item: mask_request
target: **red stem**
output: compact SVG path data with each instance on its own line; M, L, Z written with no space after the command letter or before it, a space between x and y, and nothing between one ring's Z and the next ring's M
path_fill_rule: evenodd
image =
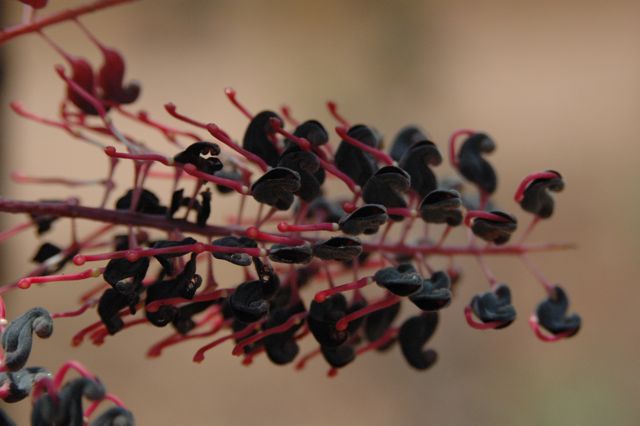
M46 27L77 18L82 15L110 7L134 1L135 0L98 0L92 3L61 11L28 23L22 24L5 29L0 32L0 44L1 44L15 37L26 34L39 31Z

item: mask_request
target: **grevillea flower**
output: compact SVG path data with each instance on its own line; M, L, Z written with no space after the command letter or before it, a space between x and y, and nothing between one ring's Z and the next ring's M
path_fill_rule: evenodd
M100 41L76 19L88 9L78 8L60 19L73 19L104 56L98 72L87 60L69 54L43 33L47 21L26 23L60 54L70 68L56 67L64 93L58 118L40 118L18 103L11 104L16 113L98 147L110 171L105 178L89 181L21 176L17 181L68 185L97 185L103 192L102 203L91 207L74 198L33 202L0 198L1 212L25 215L26 222L1 234L1 241L33 226L44 239L49 229L66 220L103 222L87 235L73 233L71 241L42 241L32 259L38 266L12 284L0 288L0 329L2 337L0 396L11 403L32 395L34 425L82 425L102 400L116 403L93 421L92 425L133 424L133 417L118 398L106 392L102 382L76 362L67 363L53 376L41 367L27 367L34 334L45 339L52 334L54 321L91 314L97 321L75 334L74 346L87 339L100 346L106 338L145 323L163 329L148 355L155 358L170 346L196 338L204 342L192 359L201 363L207 351L230 339L235 343L232 353L248 364L263 353L276 365L294 364L299 370L319 354L325 359L331 376L373 350L383 352L397 347L412 368L429 370L439 358L431 346L442 309L457 309L474 329L502 329L518 319L512 299L518 297L519 283L499 283L485 259L497 254L519 257L542 285L546 295L528 322L542 341L557 341L577 334L581 324L579 315L568 313L569 299L563 288L546 280L527 254L569 248L566 244L526 244L527 237L541 220L550 218L556 206L551 193L563 190L565 181L557 171L530 173L519 186L501 182L501 188L514 187L516 204L498 208L491 198L498 188L497 172L487 158L499 145L487 133L466 129L454 132L445 148L414 124L403 126L385 153L383 134L368 124L351 125L331 101L328 106L336 125L313 119L297 121L287 107L281 115L268 109L254 115L238 99L235 90L225 90L229 99L249 121L243 135L231 135L210 121L218 117L193 118L173 104L164 105L168 115L157 119L128 109L141 92L139 83L124 83L125 57ZM8 322L1 294L31 286L78 280L95 282L75 310L50 314L45 308L34 308ZM461 272L455 260L463 255L477 258L482 274L465 276L479 293L464 307L454 298ZM122 116L160 132L168 143L161 153L119 130L117 122ZM446 149L452 165L466 182L453 185L436 174ZM117 166L133 168L134 185L116 189ZM235 281L214 270L217 262L227 262L242 270L242 279ZM534 218L518 238L518 220L512 210L518 206ZM173 182L169 191L154 193L144 184L151 180L168 178ZM224 219L218 206L234 198L239 200L235 216ZM469 237L465 245L450 245L446 239L456 227ZM302 338L314 339L317 348L303 355L297 342ZM76 266L93 265L79 273L62 273L71 259ZM67 369L74 368L83 376L62 384ZM123 2L119 0L98 0L93 10ZM475 194L478 201L471 208L462 194ZM47 3L21 0L36 9ZM255 205L257 213L250 217L247 206ZM83 398L93 402L83 408Z

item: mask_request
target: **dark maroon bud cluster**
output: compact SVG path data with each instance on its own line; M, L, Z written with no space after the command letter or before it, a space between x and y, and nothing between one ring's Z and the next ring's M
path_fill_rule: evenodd
M140 85L125 82L125 61L121 54L102 43L76 19L87 9L77 8L58 19L74 21L103 55L103 64L97 73L87 60L67 53L41 30L46 25L37 20L34 31L64 58L71 71L56 67L65 91L56 119L41 118L17 102L10 104L17 114L94 146L109 168L106 178L83 182L63 177L34 178L18 173L20 182L69 186L95 185L103 198L94 206L72 197L37 202L0 198L0 211L25 216L25 222L0 234L0 242L33 227L39 238L60 222L70 222L73 230L70 240L40 241L32 258L36 268L0 290L0 330L3 350L0 354L0 398L11 403L33 396L33 425L83 425L103 400L116 404L88 422L92 425L133 425L130 411L82 366L72 360L52 375L42 367L26 367L34 335L49 338L56 320L86 316L96 321L78 330L71 343L118 344L118 335L142 324L154 324L164 336L147 351L150 359L187 340L203 340L192 361L202 363L207 351L224 344L234 344L231 353L248 366L260 355L278 366L292 364L299 370L315 359L325 359L330 377L367 354L398 350L413 369L427 370L439 359L431 346L442 309L456 309L471 327L482 330L501 329L516 321L517 290L521 283L512 283L513 292L495 276L489 264L496 255L517 257L541 285L545 295L528 320L536 337L545 342L561 341L578 333L582 319L569 311L569 299L563 288L547 279L528 254L572 248L562 243L531 244L526 241L533 230L557 210L553 196L564 188L563 176L552 170L528 174L520 184L501 183L500 188L514 188L514 200L531 219L521 233L511 205L500 206L492 197L498 189L498 176L488 158L498 145L488 134L468 129L454 131L444 149L458 177L447 177L437 172L443 161L442 144L415 125L402 126L385 153L385 133L363 124L352 125L331 101L327 106L335 123L296 119L289 108L252 114L238 99L234 89L225 89L226 97L249 120L240 144L209 116L199 120L167 102L164 117L157 118L128 106L139 98ZM51 313L36 307L8 323L3 294L64 281L93 281L73 311ZM121 117L158 132L168 144L152 148L118 127ZM463 276L478 294L465 306L454 299ZM457 259L467 256L476 260L480 268L462 271ZM240 269L239 279L219 272L222 261ZM135 178L123 185L117 178L121 167L130 167ZM76 221L92 221L94 228L85 235L77 231ZM447 239L453 230L468 238L464 244L452 244ZM222 211L222 199L238 201L236 212ZM312 351L303 354L299 341L307 337L314 342ZM69 367L78 370L81 377L64 383L64 376ZM97 0L98 9L123 0ZM170 184L159 190L149 183L164 180ZM35 9L47 2L22 1ZM70 263L86 269L68 273Z

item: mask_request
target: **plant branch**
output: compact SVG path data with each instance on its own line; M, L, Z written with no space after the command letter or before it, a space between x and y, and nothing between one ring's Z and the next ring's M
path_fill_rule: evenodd
M10 27L4 30L0 31L0 44L1 44L15 37L29 33L39 31L46 27L50 26L70 20L75 19L82 15L110 7L134 1L136 0L98 0L92 3L61 11L31 22Z

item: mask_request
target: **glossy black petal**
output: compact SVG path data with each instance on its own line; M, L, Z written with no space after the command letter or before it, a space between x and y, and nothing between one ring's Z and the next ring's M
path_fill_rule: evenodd
M133 414L128 410L124 408L118 406L114 406L109 408L101 414L94 420L90 424L90 426L135 426L135 422Z
M367 204L357 209L348 215L341 218L339 222L340 229L345 233L349 235L355 235L364 234L366 235L375 234L378 230L380 226L386 223L389 217L388 217L385 206L374 204Z
M412 302L419 308L424 311L435 311L443 308L449 305L452 297L451 288L451 282L447 273L441 271L437 271L428 279L424 279L422 283L422 288L417 292L409 297Z
M201 206L198 210L196 224L201 227L205 227L211 213L211 192L208 190L201 193L202 201Z
M415 316L408 319L401 326L398 336L403 355L408 363L413 367L419 370L424 370L430 368L437 360L437 353L433 350L429 349L424 352L423 348L435 332L438 322L438 314L434 312L432 313L425 313L419 316Z
M173 265L170 259L186 255L189 251L175 253L159 254L154 256L157 261L161 264L164 270L167 274L172 275L173 273ZM167 248L187 245L191 245L197 243L197 241L190 237L188 237L179 241L172 241L166 240L156 241L151 247L155 249L160 248Z
M298 324L281 333L273 334L264 338L263 341L267 355L272 362L277 365L284 365L293 361L299 352L299 346L294 338L295 334L304 322L303 321ZM285 323L293 315L305 310L303 304L299 304L291 308L281 308L273 311L265 325L265 330Z
M9 391L7 396L3 398L3 401L10 403L18 402L28 397L30 394L34 383L41 378L50 376L50 372L42 367L27 367L14 372L0 372L0 387L8 383L9 385Z
M340 260L345 261L350 260L362 253L362 245L359 239L353 237L343 236L337 236L315 243L313 247L313 255L324 260Z
M484 323L497 322L502 323L497 328L503 328L509 325L515 320L516 314L515 309L511 303L511 295L509 287L504 284L500 284L495 290L474 296L471 302L471 307L475 315Z
M244 237L228 236L217 239L212 242L213 245L228 247L249 248L256 248L257 246L256 242L250 238ZM239 266L248 266L252 263L252 259L248 254L242 253L212 253L213 257L217 259L224 260Z
M407 296L419 291L422 287L422 278L411 264L405 263L395 267L388 267L375 272L374 279L379 286L383 287L394 294L400 296Z
M450 226L457 226L461 224L463 220L462 205L460 194L454 190L436 190L429 193L422 201L419 208L422 219L426 222L440 224L445 223Z
M138 293L143 290L141 286L136 293L132 295L125 295L111 288L106 290L101 297L99 301L97 310L101 320L110 334L114 334L121 330L124 324L118 313L124 308L129 307L132 313L134 312L134 306L138 303L139 299Z
M517 221L516 217L505 212L499 211L491 211L491 213L506 219L504 220L497 220L482 218L474 218L471 228L474 234L485 241L491 242L497 245L501 245L507 243L517 228Z
M36 263L42 263L54 256L60 253L62 250L57 246L48 242L44 242L39 248L35 255L33 256L32 261Z
M245 133L242 144L243 148L257 155L271 167L275 167L277 163L279 155L277 150L271 139L276 136L270 121L273 117L279 121L281 126L284 124L281 118L275 113L271 111L262 111L252 119Z
M263 283L258 280L245 282L239 285L229 299L231 308L235 318L246 323L251 323L257 321L267 314L269 310L269 304L264 295Z
M313 259L313 251L311 246L308 242L303 244L298 246L293 246L277 244L272 245L269 249L269 259L274 262L292 264L307 264Z
M264 174L253 184L251 189L254 199L259 202L276 208L280 210L288 210L293 203L294 199L294 195L301 187L301 179L298 173L290 169L282 167L275 167Z
M429 166L436 166L442 163L442 156L434 143L426 140L413 144L404 154L398 165L410 175L411 188L423 197L438 187L437 178Z
M326 299L324 302L320 303L315 300L311 303L307 320L309 328L314 337L322 346L331 347L335 347L339 346L345 342L349 335L348 330L340 331L336 330L336 325L339 320L345 316L347 309L347 302L345 297L341 294L336 294Z
M321 170L319 159L314 153L300 150L295 147L296 149L285 151L278 162L278 167L285 167L298 173L300 177L300 188L296 191L296 195L300 196L305 202L310 202L319 196L321 192L321 185L324 180L324 171L319 176L317 171Z
M396 136L391 146L390 155L395 161L399 161L412 145L418 142L425 141L429 139L425 133L419 128L415 126L407 126L402 128Z
M567 315L569 303L568 298L564 290L560 286L555 286L551 295L544 301L539 304L536 310L536 314L539 322L546 330L553 334L568 333L569 336L573 336L579 331L581 324L581 319L579 315L575 314Z
M196 323L193 318L196 315L204 311L216 303L216 301L206 301L202 302L196 302L187 304L179 307L172 321L172 323L177 332L184 335L188 333L196 327Z
M459 151L458 157L460 173L467 179L477 185L480 189L489 194L495 192L497 185L497 179L496 174L491 164L484 159L482 154L492 153L495 148L495 142L487 135L483 133L476 133L466 139Z
M362 195L364 201L368 204L377 204L382 205L388 208L404 208L408 206L404 196L408 191L411 186L411 179L408 173L400 168L395 166L387 166L377 170L375 174L367 181L363 188ZM390 216L395 220L402 220L403 216Z
M561 175L553 170L549 172L556 174L558 178L542 179L537 179L529 183L523 194L523 198L520 202L521 207L526 211L532 213L541 218L548 218L552 216L554 209L554 199L548 191L559 192L564 189L564 182Z
M41 338L47 338L53 333L53 320L46 309L40 307L36 307L29 310L9 323L2 335L2 344L5 354L4 363L10 371L16 371L21 369L25 366L31 351L34 333Z
M146 189L142 189L140 195L135 211L141 213L156 215L163 215L167 213L167 208L161 205L157 195ZM131 206L133 194L134 190L128 190L126 194L117 200L116 205L116 209L121 210L129 210Z
M255 257L253 260L258 280L262 282L263 287L263 291L265 298L270 298L276 294L280 288L280 280L277 274L271 264L267 262L265 263L259 258ZM289 298L285 301L288 305Z
M182 164L191 164L195 165L197 169L205 173L212 174L222 169L223 166L219 159L214 156L220 155L220 149L218 145L214 143L201 141L202 142L195 142L181 152L174 156L174 162Z
M355 351L352 345L345 343L341 345L336 347L332 346L321 346L321 352L326 361L334 368L342 368L350 363L355 359L356 355Z
M321 123L315 120L308 120L297 126L293 134L298 137L304 138L308 141L314 146L319 146L323 145L327 143L329 139L328 133L324 127Z
M143 257L133 262L130 261L125 258L115 259L111 259L104 270L103 276L104 280L112 286L117 291L125 295L135 292L146 275L150 262L149 257Z
M388 330L397 316L400 310L400 303L397 303L383 309L372 312L366 316L366 320L364 325L365 329L365 335L368 341L372 342L382 337Z
M93 401L102 400L106 394L106 390L102 384L98 381L83 377L72 380L64 385L58 394L59 402L57 405L55 425L82 426L84 423L83 397Z
M335 155L334 159L336 167L355 181L358 185L363 186L375 172L378 168L375 159L368 153L352 145L345 141L341 141ZM347 134L363 143L372 147L379 147L381 143L380 135L373 129L363 125L355 125L348 130Z

